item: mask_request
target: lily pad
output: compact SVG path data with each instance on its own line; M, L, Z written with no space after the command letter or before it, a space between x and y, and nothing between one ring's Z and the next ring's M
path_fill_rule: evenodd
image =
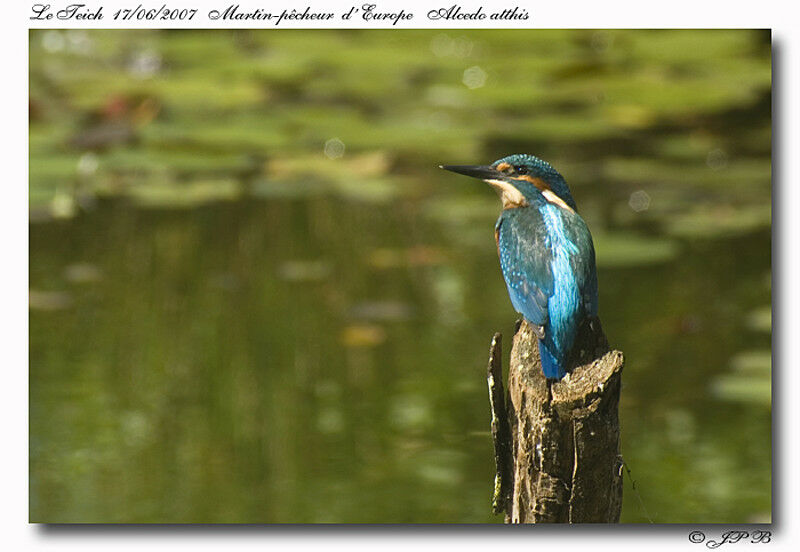
M167 182L155 182L133 186L127 192L132 199L143 206L165 208L182 208L193 207L205 203L216 201L237 199L241 192L240 187L234 180L217 180L195 181L177 186L171 184Z
M616 267L637 266L667 262L675 258L680 250L678 243L672 240L625 233L597 233L593 236L596 252L596 260L598 267Z
M756 350L743 352L731 360L731 372L717 377L712 384L712 392L722 399L735 401L752 402L769 406L771 402L771 350Z
M749 232L758 229L769 228L771 223L771 209L770 204L764 205L753 205L738 207L727 205L711 205L704 207L697 207L688 212L676 215L666 220L664 224L667 233L672 236L692 238L701 237L705 238L718 237L728 237Z
M746 323L749 328L753 330L768 333L770 333L772 328L772 309L770 304L757 309L749 313L746 318Z

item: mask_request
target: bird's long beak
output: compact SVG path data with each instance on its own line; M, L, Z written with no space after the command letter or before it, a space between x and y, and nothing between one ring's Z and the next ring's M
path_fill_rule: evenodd
M440 168L443 169L460 174L484 180L495 180L503 178L503 174L490 166L486 165L440 165Z
M517 187L510 181L506 175L492 167L487 165L442 165L440 168L460 174L481 179L491 185L498 193L502 202L504 209L517 207L528 206L528 201Z

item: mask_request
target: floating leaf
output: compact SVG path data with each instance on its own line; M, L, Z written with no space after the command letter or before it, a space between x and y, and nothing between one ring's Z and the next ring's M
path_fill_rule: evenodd
M599 267L613 267L636 266L666 262L675 258L680 250L677 243L668 239L640 236L633 234L611 233L597 233L593 236L596 252L596 262Z
M208 202L236 199L240 194L240 187L235 181L229 180L207 181L196 181L178 186L165 182L154 182L146 184L142 184L132 187L128 191L128 195L139 204L150 207L175 208L184 208L196 206Z
M371 301L359 303L352 306L348 311L348 315L353 318L365 320L382 321L396 321L409 319L412 315L412 307L408 304L401 302L385 300L383 301Z
M443 251L439 247L419 245L404 250L387 248L379 248L372 251L368 256L368 261L374 268L385 269L413 266L430 266L442 264L447 258Z
M737 207L726 205L712 205L701 207L696 207L688 212L674 215L665 221L666 233L675 236L697 238L728 237L749 232L758 229L771 227L771 208L769 204Z
M730 363L732 372L717 377L712 384L712 391L718 396L726 400L752 402L771 405L771 350L761 350L745 351L733 358Z
M770 304L750 312L747 316L746 319L747 326L751 329L767 333L771 333L772 315L772 308Z
M381 326L375 325L360 324L358 325L352 325L345 327L341 334L341 341L346 347L357 348L364 348L373 347L382 343L386 340L386 332Z
M59 291L47 291L30 289L29 294L29 308L32 310L53 311L65 309L71 306L73 302L72 295L67 292Z
M329 277L332 271L331 264L323 260L292 260L283 262L278 268L278 274L281 279L293 282L307 282L322 281Z
M732 359L730 364L732 369L737 372L745 374L769 375L771 371L771 350L755 350L753 351L746 351L741 353Z
M95 265L87 263L75 263L67 266L64 270L64 276L67 281L80 284L93 283L101 280L103 276L102 271Z

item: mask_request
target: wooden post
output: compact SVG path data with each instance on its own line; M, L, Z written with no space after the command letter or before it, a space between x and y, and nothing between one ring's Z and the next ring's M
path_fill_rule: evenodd
M618 407L623 356L620 351L610 351L598 319L586 320L579 332L570 364L573 368L565 378L557 382L548 382L542 373L537 340L526 320L520 324L513 341L509 371L507 398L503 392L500 334L495 334L490 351L488 380L492 413L492 430L497 468L493 506L495 513L506 512L506 523L615 523L619 521L622 501L622 460L619 450L619 430Z

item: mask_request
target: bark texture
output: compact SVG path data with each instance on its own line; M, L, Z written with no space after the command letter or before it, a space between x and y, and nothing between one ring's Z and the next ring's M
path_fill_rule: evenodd
M623 355L618 351L610 351L598 319L591 319L583 325L576 340L570 373L558 382L547 381L542 372L537 340L529 324L523 320L514 336L509 371L507 401L503 399L500 338L497 333L492 341L489 366L490 403L492 410L492 428L497 466L493 506L496 513L506 512L506 523L618 523L622 501L622 460L619 450L619 424L618 411Z

